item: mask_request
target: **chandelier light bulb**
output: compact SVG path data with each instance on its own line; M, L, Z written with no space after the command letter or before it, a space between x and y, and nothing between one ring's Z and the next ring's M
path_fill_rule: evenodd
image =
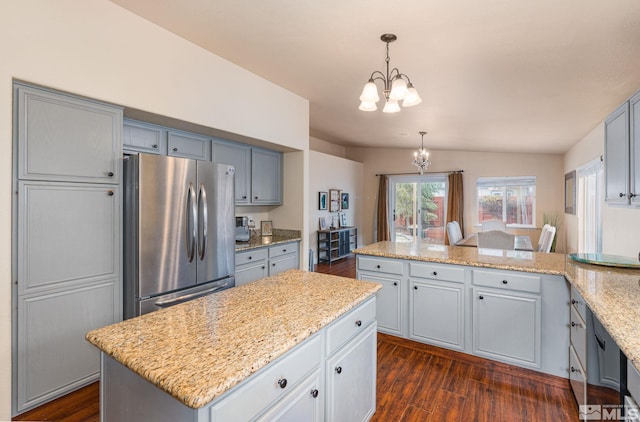
M374 82L371 80L365 84L360 98L361 102L376 103L380 100L378 93L377 87Z
M389 94L389 98L395 100L400 100L404 99L407 93L407 85L405 81L400 77L396 77L393 81L391 90Z
M359 107L360 110L365 111L376 111L377 109L375 102L372 102L362 101Z
M410 82L407 89L407 93L404 98L403 103L402 102L403 107L408 107L416 105L421 103L423 101L422 100L417 91Z
M398 100L389 99L385 104L383 111L385 113L395 113L400 111L400 107L397 101Z

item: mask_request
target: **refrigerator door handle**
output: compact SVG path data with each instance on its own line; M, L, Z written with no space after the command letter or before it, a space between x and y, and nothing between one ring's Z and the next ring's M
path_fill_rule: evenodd
M169 307L183 302L195 299L201 297L206 296L216 291L226 288L228 283L218 286L202 291L184 295L170 300L156 302L155 306L162 308Z
M186 232L187 238L187 254L189 262L192 262L195 254L197 231L197 225L196 227L197 218L196 197L195 190L192 183L190 183L187 194L187 228Z
M198 208L199 216L202 216L202 225L201 227L199 218L198 225L198 230L202 232L202 236L198 233L198 252L200 260L203 260L205 256L207 244L208 222L208 214L207 201L206 190L204 184L201 184L199 188L198 201ZM200 239L202 238L202 243Z

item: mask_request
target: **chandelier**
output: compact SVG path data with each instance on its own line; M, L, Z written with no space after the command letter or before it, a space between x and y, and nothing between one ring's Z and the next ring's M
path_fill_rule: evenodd
M386 113L393 113L401 111L398 101L403 100L402 107L407 107L419 104L422 101L417 91L412 84L408 76L399 72L398 68L389 69L389 43L394 42L398 37L394 34L383 34L380 38L386 45L386 75L379 71L374 71L371 75L369 80L365 85L360 98L361 101L359 109L363 111L373 111L377 110L376 104L380 99L375 81L380 80L383 84L383 91L386 101L383 110Z
M425 170L429 167L431 163L429 159L429 152L424 148L424 144L423 140L424 136L427 132L422 131L418 133L422 136L421 146L414 154L414 158L412 164L418 167L420 174L424 174Z

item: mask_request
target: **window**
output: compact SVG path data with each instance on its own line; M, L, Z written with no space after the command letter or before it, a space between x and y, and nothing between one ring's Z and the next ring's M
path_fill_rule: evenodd
M482 177L477 179L477 197L478 223L488 220L496 219L506 222L509 227L535 227L536 180L535 176L530 177Z
M419 240L431 243L443 244L446 221L447 189L447 177L442 175L423 175L421 176L397 176L389 178L389 213L391 241L404 242Z
M602 253L602 248L601 206L603 199L603 174L602 163L600 159L596 159L578 170L577 193L578 237L578 253Z

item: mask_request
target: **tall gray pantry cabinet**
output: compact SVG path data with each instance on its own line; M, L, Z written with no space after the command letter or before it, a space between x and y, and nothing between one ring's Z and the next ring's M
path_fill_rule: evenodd
M14 83L14 175L12 275L13 279L12 342L12 411L15 415L98 379L100 366L99 352L84 339L86 331L119 321L121 317L121 194L122 108L20 83Z

